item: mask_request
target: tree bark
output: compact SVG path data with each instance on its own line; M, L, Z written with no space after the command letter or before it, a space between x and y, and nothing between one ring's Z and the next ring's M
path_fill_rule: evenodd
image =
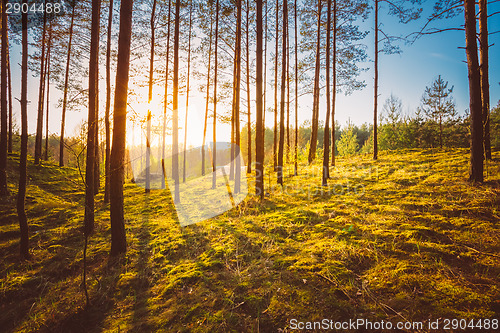
M42 39L41 41L42 45L40 67L40 74L39 93L38 104L37 125L35 143L35 151L34 164L40 164L40 160L42 152L42 139L43 123L44 89L44 84L45 80L44 76L45 60L45 46L46 24L46 12L44 12L43 19L43 26Z
M22 13L22 52L21 75L21 139L19 173L20 171L19 188L17 198L17 211L20 230L20 257L24 259L29 259L29 231L25 209L25 200L27 180L27 157L28 133L27 110L27 84L28 62L28 13ZM23 4L27 4L27 0L23 0Z
M67 107L68 88L69 82L70 65L72 40L73 36L74 20L76 6L75 2L72 7L71 21L70 26L66 62L65 78L63 92L62 116L61 123L60 145L59 164L60 167L64 166L64 139L65 123ZM112 9L112 4L113 0L109 0L112 1L110 5Z
M216 0L216 16L215 39L214 64L214 90L213 97L214 101L213 120L213 136L212 159L212 188L215 189L216 187L216 160L217 155L216 146L217 146L216 142L217 104L217 85L218 63L218 58L217 54L218 50L218 39L219 31L218 33L219 19L219 0Z
M249 53L250 45L249 32L250 28L249 15L250 10L249 5L250 0L246 0L246 76L247 98L247 173L252 173L252 166L251 168L252 161L252 143L251 116L251 106L250 83L250 58Z
M210 22L209 45L208 60L207 77L206 100L205 112L204 123L203 140L202 147L202 175L205 176L205 150L206 138L208 118L210 90L210 80L211 62L212 46L213 24L212 7L210 13Z
M111 96L111 46L112 33L113 17L113 8L114 0L110 0L109 7L107 32L106 53L106 95L105 118L105 135L106 139L105 154L105 182L104 203L109 203L110 197L110 157L111 143L110 120Z
M235 144L231 146L234 153L231 161L235 161L235 177L234 193L236 194L240 193L241 169L240 144L240 120L239 118L240 114L241 68L241 35L242 7L241 0L236 0L237 10L236 28L235 63L235 67L234 98L234 104L233 108L234 112L234 122Z
M337 0L333 0L333 41L332 50L333 56L332 63L331 68L332 66L332 92L331 113L332 123L331 132L332 132L331 139L331 149L332 153L331 162L331 166L335 166L335 143L336 145L335 137L336 127L335 120L336 98L336 64L337 42Z
M323 163L322 182L322 186L328 186L327 179L329 179L329 165L330 145L329 141L330 137L330 131L329 127L330 121L330 59L330 45L331 23L331 0L327 0L327 24L326 47L326 81L325 85L326 91L326 117L324 133L323 148Z
M287 62L286 51L287 29L287 18L288 14L287 9L287 0L283 1L283 16L282 51L282 59L281 82L281 92L280 115L280 125L279 146L278 157L277 180L277 184L283 185L283 159L284 151L285 129L285 107L286 99L285 101L286 85L286 72Z
M470 167L469 172L469 180L473 182L483 182L483 130L481 94L480 68L479 68L476 37L476 23L475 2L472 0L464 0L464 6L466 41L466 51L468 68L469 88L470 99L471 139Z
M189 12L189 22L188 45L188 61L187 59L188 65L187 72L186 95L186 103L185 122L184 127L183 160L183 184L186 180L186 165L187 143L187 139L188 119L189 103L190 81L190 76L191 54L191 44L192 22L192 9L190 5Z
M49 38L47 52L46 67L45 71L46 81L46 88L47 86L46 95L46 110L45 143L44 161L48 161L49 137L49 120L50 98L50 71L51 57L52 31L52 27L50 23L49 28Z
M145 189L145 193L150 193L151 186L150 182L151 166L151 116L151 105L153 90L154 53L155 47L155 20L156 4L156 0L153 0L150 22L151 34L150 57L149 77L148 88L148 102L147 125L146 148L146 172Z
M171 0L169 0L168 5L168 17L167 40L167 48L166 61L165 82L164 103L163 118L162 141L162 158L161 162L163 175L162 176L162 188L166 188L165 180L166 176L165 163L165 151L166 129L167 110L168 102L168 85L169 65L170 43L171 18Z
M92 232L94 228L94 195L95 143L97 96L96 82L97 82L97 72L99 49L98 47L99 39L100 8L101 0L92 0L92 11L91 38L89 68L89 89L88 124L87 149L86 174L85 178L86 182L85 213L85 228L83 229L87 238Z
M484 129L484 146L485 156L487 160L492 160L491 151L490 128L490 104L489 81L489 56L488 33L488 23L487 0L479 0L479 11L480 47L481 88L482 100L483 125Z
M321 15L321 0L318 0L318 12L317 35L316 60L315 69L314 87L313 96L313 105L312 126L308 162L312 163L315 158L316 154L318 132L319 112L319 89L320 63L320 47Z
M298 25L297 4L297 0L295 0L294 8L295 12L294 19L294 29L295 51L295 137L294 162L295 160L294 167L294 175L297 176L298 174Z
M278 140L277 136L278 132L277 122L278 108L278 56L279 39L278 37L279 31L279 1L277 0L276 3L276 19L275 26L276 24L275 39L276 43L275 44L275 69L274 67L275 73L275 80L274 103L274 121L273 142L273 165L274 171L277 171L277 144Z
M379 31L378 18L378 12L379 8L378 4L379 0L375 0L375 41L374 70L374 113L373 136L373 159L376 160L378 159L378 135L377 122L378 114L377 116L378 110L378 62L379 48L378 50L379 44L378 35Z
M173 136L172 140L173 144L172 153L172 174L174 181L175 186L174 193L174 203L180 203L179 184L179 178L178 147L178 86L179 78L178 74L179 70L179 36L180 14L180 0L176 0L175 26L174 29L174 66L173 89Z
M8 48L7 49L7 65L8 93L9 96L8 111L8 152L12 154L13 140L13 119L12 96L12 86L11 65L10 52Z
M7 0L3 0L1 10L2 19L1 34L1 77L0 81L1 86L0 91L0 125L1 129L0 140L0 196L8 196L7 179L7 175L6 171L7 165L7 147L8 143L7 128L7 116L8 112L7 97L7 52L9 46L8 39L8 17L6 11Z
M264 139L263 106L263 80L262 73L263 63L262 59L263 47L263 33L262 10L262 0L256 0L256 146L256 172L255 193L262 200L264 197Z
M123 196L124 168L126 137L127 99L129 75L132 14L133 0L121 0L120 17L120 25L118 45L118 53L114 101L113 132L113 144L111 149L110 164L110 206L111 228L111 250L110 254L113 256L126 252L126 237L124 223Z

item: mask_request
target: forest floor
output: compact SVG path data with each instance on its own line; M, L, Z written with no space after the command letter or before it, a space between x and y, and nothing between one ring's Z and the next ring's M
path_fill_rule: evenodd
M427 332L429 320L439 320L443 329L444 318L491 319L500 317L500 153L495 152L493 161L487 163L486 183L472 186L468 181L468 149L383 151L376 163L366 156L338 159L336 168L331 171L330 189L321 189L320 182L320 165L299 166L299 176L285 178L286 190L273 185L262 204L251 195L236 208L210 220L180 228L168 190L154 190L146 197L143 189L129 182L125 183L125 202L128 249L126 256L109 261L110 229L109 206L103 203L103 194L96 195L96 229L89 242L88 257L88 282L91 305L85 309L85 297L82 290L84 189L78 170L49 163L36 167L30 162L26 204L30 229L31 261L19 261L19 232L15 207L18 155L9 156L10 198L0 200L0 332L87 332L119 331L212 332L289 332L292 327L291 320L308 321L327 319L338 321L361 318L377 321L422 321L424 326L417 331Z

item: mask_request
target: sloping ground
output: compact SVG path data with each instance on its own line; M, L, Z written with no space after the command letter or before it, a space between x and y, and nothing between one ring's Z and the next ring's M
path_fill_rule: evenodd
M262 205L251 196L235 209L214 219L183 228L179 227L168 191L154 190L148 197L134 184L126 184L126 221L129 249L125 257L109 263L107 254L110 248L109 207L102 205L102 194L97 196L96 230L90 241L88 282L92 306L84 310L85 300L81 287L83 237L80 231L83 220L83 185L77 170L50 165L28 168L31 178L27 202L33 259L27 263L18 261L18 229L15 211L15 196L1 202L0 231L0 331L90 332L113 331L265 332L288 331L291 327L290 320L311 321L326 318L337 321L361 318L396 322L425 321L422 331L427 331L428 320L442 318L500 318L500 232L498 222L500 214L500 153L487 165L487 183L473 187L467 182L468 152L464 150L407 150L382 154L377 163L364 156L339 160L336 168L331 170L330 188L320 188L320 166L301 166L299 176L286 178L285 189L272 184ZM11 176L17 163L16 156L11 156Z

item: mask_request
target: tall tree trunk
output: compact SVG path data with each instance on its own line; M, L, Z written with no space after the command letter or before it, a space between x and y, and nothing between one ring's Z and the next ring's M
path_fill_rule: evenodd
M69 36L67 52L66 63L65 77L63 93L62 114L61 126L60 143L59 166L64 166L64 138L65 124L67 105L68 92L69 78L70 68L71 50L73 34L74 22L75 13L76 5L76 1L72 6L71 22L70 25ZM110 5L112 9L112 0Z
M147 124L146 147L146 172L145 189L145 193L150 193L151 183L150 185L151 163L151 115L151 104L153 93L153 81L154 61L155 39L155 20L156 4L156 0L153 0L150 22L151 34L150 57L149 78L148 89L148 103Z
M191 44L192 22L192 9L191 2L189 10L189 22L188 45L188 65L187 72L186 95L186 103L185 122L184 127L183 160L183 184L186 180L186 165L187 143L187 137L188 119L189 103L190 81L190 76L191 54Z
M287 25L287 19L288 14L287 9L288 8L287 3L288 0L283 1L283 22L282 45L282 59L281 82L281 92L280 115L280 125L279 148L278 157L277 180L278 184L283 185L283 160L284 150L285 128L285 107L286 99L285 101L286 85L286 75L287 59L286 55Z
M210 90L210 80L211 62L212 46L213 24L213 17L212 6L210 12L210 22L209 45L208 60L207 77L206 100L205 112L204 123L203 140L202 147L202 175L205 176L205 148L206 140L207 126L208 118Z
M97 72L99 49L99 34L100 12L101 0L92 0L92 12L91 35L90 55L89 66L89 99L88 122L87 150L86 173L85 179L86 183L85 212L85 237L88 237L92 232L94 228L94 189L95 151L95 143L97 96L96 83L98 79Z
M53 26L49 25L49 38L47 52L46 67L45 71L47 91L46 89L46 118L45 135L46 133L45 140L45 144L44 161L48 161L49 137L49 120L50 98L50 73L51 55L52 33L52 27Z
M174 31L174 66L173 89L173 136L172 140L173 144L172 157L172 174L174 181L175 186L174 195L174 203L180 203L179 183L178 142L178 84L179 78L178 74L179 70L179 36L180 14L180 0L176 0L175 24Z
M330 178L329 173L329 167L330 145L329 141L330 137L330 130L329 126L330 122L330 60L330 45L331 23L331 0L327 0L327 24L326 47L326 81L325 85L326 91L326 117L324 133L323 148L323 163L322 182L322 186L327 186L328 184L326 180Z
M263 47L264 51L263 80L263 119L262 121L264 125L264 132L265 130L266 102L267 80L267 48L268 34L267 36L268 30L268 15L267 11L268 7L268 1L265 1L265 9L264 38L264 45Z
M277 147L278 137L277 139L278 129L277 119L278 113L278 66L279 40L278 36L279 32L279 1L277 0L276 3L276 19L275 26L276 24L275 37L275 66L274 71L275 69L275 73L274 108L274 120L273 143L273 165L274 171L277 171Z
M312 163L315 158L316 154L317 143L318 133L319 111L319 87L320 65L321 67L320 58L320 42L321 20L321 0L318 0L318 12L317 35L316 60L315 69L314 87L313 96L313 105L312 126L308 162Z
M480 68L479 69L476 35L476 25L475 0L464 0L464 6L466 41L466 51L468 67L469 89L470 98L471 140L471 148L469 176L469 180L473 182L483 182L483 127L482 114L481 91Z
M261 201L264 197L264 134L263 111L263 79L262 75L263 63L262 59L263 47L263 33L262 10L262 0L256 0L256 145L255 143L256 151L256 174L255 191L256 195L260 197Z
M378 159L378 131L377 127L378 109L378 68L379 42L378 35L379 31L378 16L378 12L379 8L378 4L379 0L375 0L375 41L374 70L375 74L374 75L374 112L373 135L373 159L376 160Z
M290 77L289 73L290 63L290 40L289 23L287 17L287 23L286 27L287 31L286 50L286 59L287 63L286 70L286 82L287 92L286 105L287 109L286 114L286 152L286 163L290 163Z
M294 19L294 31L295 53L295 130L294 165L294 175L297 176L298 174L298 26L297 22L298 18L297 11L297 0L295 0L294 8L295 12Z
M234 193L236 194L240 193L241 169L240 144L240 103L241 81L241 37L242 7L241 0L236 1L237 6L236 39L235 51L236 57L235 61L236 65L235 81L234 86L234 119L235 145L232 145L234 153L232 161L236 158L235 169L235 184Z
M21 76L21 143L20 162L19 166L20 170L19 187L17 199L17 211L20 229L20 254L21 258L26 259L29 257L29 231L25 209L25 199L27 180L27 155L28 133L27 110L27 84L28 62L28 13L22 13L22 53ZM27 0L23 0L23 4L27 4Z
M168 102L168 87L169 65L170 44L171 10L171 0L169 0L168 5L168 17L167 40L167 48L166 61L165 82L164 103L163 118L162 141L162 158L161 162L162 166L162 188L166 188L165 180L166 176L165 163L165 151L166 129L167 110Z
M7 165L7 147L8 143L7 130L7 115L8 111L7 98L7 51L9 46L8 39L8 20L6 10L7 1L3 0L1 10L2 19L1 40L2 47L1 48L1 66L0 110L1 133L0 136L0 196L8 196L7 179L7 175L6 171Z
M108 22L107 31L106 54L106 95L105 118L105 135L106 139L105 154L105 185L104 202L108 203L110 199L110 157L111 143L110 120L111 96L111 44L112 36L113 14L113 8L114 0L110 0L109 5Z
M127 99L129 75L130 53L133 0L121 0L117 66L116 75L115 91L113 113L113 144L111 149L110 162L110 206L111 228L111 250L110 254L113 256L126 252L126 237L124 224L123 195L124 171L126 136Z
M335 148L336 150L335 143L336 145L335 137L336 127L335 120L336 98L336 69L337 37L337 0L333 0L333 38L332 53L333 57L332 62L332 90L331 113L332 123L331 132L332 132L331 139L331 148L332 154L331 161L331 165L335 167Z
M249 50L250 48L249 29L250 31L249 13L250 10L249 5L250 0L246 0L246 77L247 99L247 173L251 173L252 167L251 168L252 160L252 146L251 141L252 143L251 116L251 108L250 85L250 68L249 70L250 61Z
M481 89L482 97L482 108L484 132L484 147L486 159L491 160L492 158L491 154L490 125L490 104L489 81L489 56L488 33L488 23L487 0L479 0L479 12L480 46Z
M42 141L43 123L44 89L44 84L45 80L44 76L45 60L45 50L46 22L46 12L44 12L43 19L43 26L42 39L41 41L42 45L40 65L40 76L39 91L38 104L37 125L35 143L35 151L34 164L39 164L42 152Z
M8 110L8 119L9 117L8 126L8 152L12 154L13 140L13 118L12 97L12 86L11 65L10 52L8 48L7 51L7 65L8 93L9 97Z
M217 85L218 63L218 55L217 57L218 49L218 39L219 31L218 33L219 19L219 0L216 0L216 16L215 39L214 65L214 90L213 97L214 101L213 120L213 137L212 160L212 188L215 189L216 187L216 160L217 154L216 145L217 147L216 140L217 106Z

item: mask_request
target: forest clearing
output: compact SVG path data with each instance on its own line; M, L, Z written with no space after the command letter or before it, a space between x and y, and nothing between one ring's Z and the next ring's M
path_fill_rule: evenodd
M235 209L210 220L181 228L177 222L171 198L167 190L153 190L147 195L138 185L125 183L125 210L129 249L124 257L109 259L110 241L109 206L102 202L102 193L96 197L96 229L88 248L88 288L92 306L85 311L85 297L81 288L83 239L82 234L84 187L77 170L49 163L39 166L30 165L29 192L26 203L32 233L33 259L19 264L17 218L11 203L16 192L15 179L12 179L11 198L1 201L0 252L1 260L0 326L8 331L75 332L155 331L184 332L267 332L288 331L291 319L308 320L358 318L392 321L427 321L439 318L497 318L500 311L500 231L498 223L500 212L500 154L496 151L488 164L486 182L472 187L466 180L468 155L466 149L414 149L382 153L376 163L364 155L338 159L338 165L331 175L332 183L360 190L341 193L339 186L327 193L316 181L321 165L301 163L301 174L288 178L289 190L282 193L277 186L261 204L253 194ZM19 155L10 155L8 167L15 170ZM120 264L109 264L116 259Z

